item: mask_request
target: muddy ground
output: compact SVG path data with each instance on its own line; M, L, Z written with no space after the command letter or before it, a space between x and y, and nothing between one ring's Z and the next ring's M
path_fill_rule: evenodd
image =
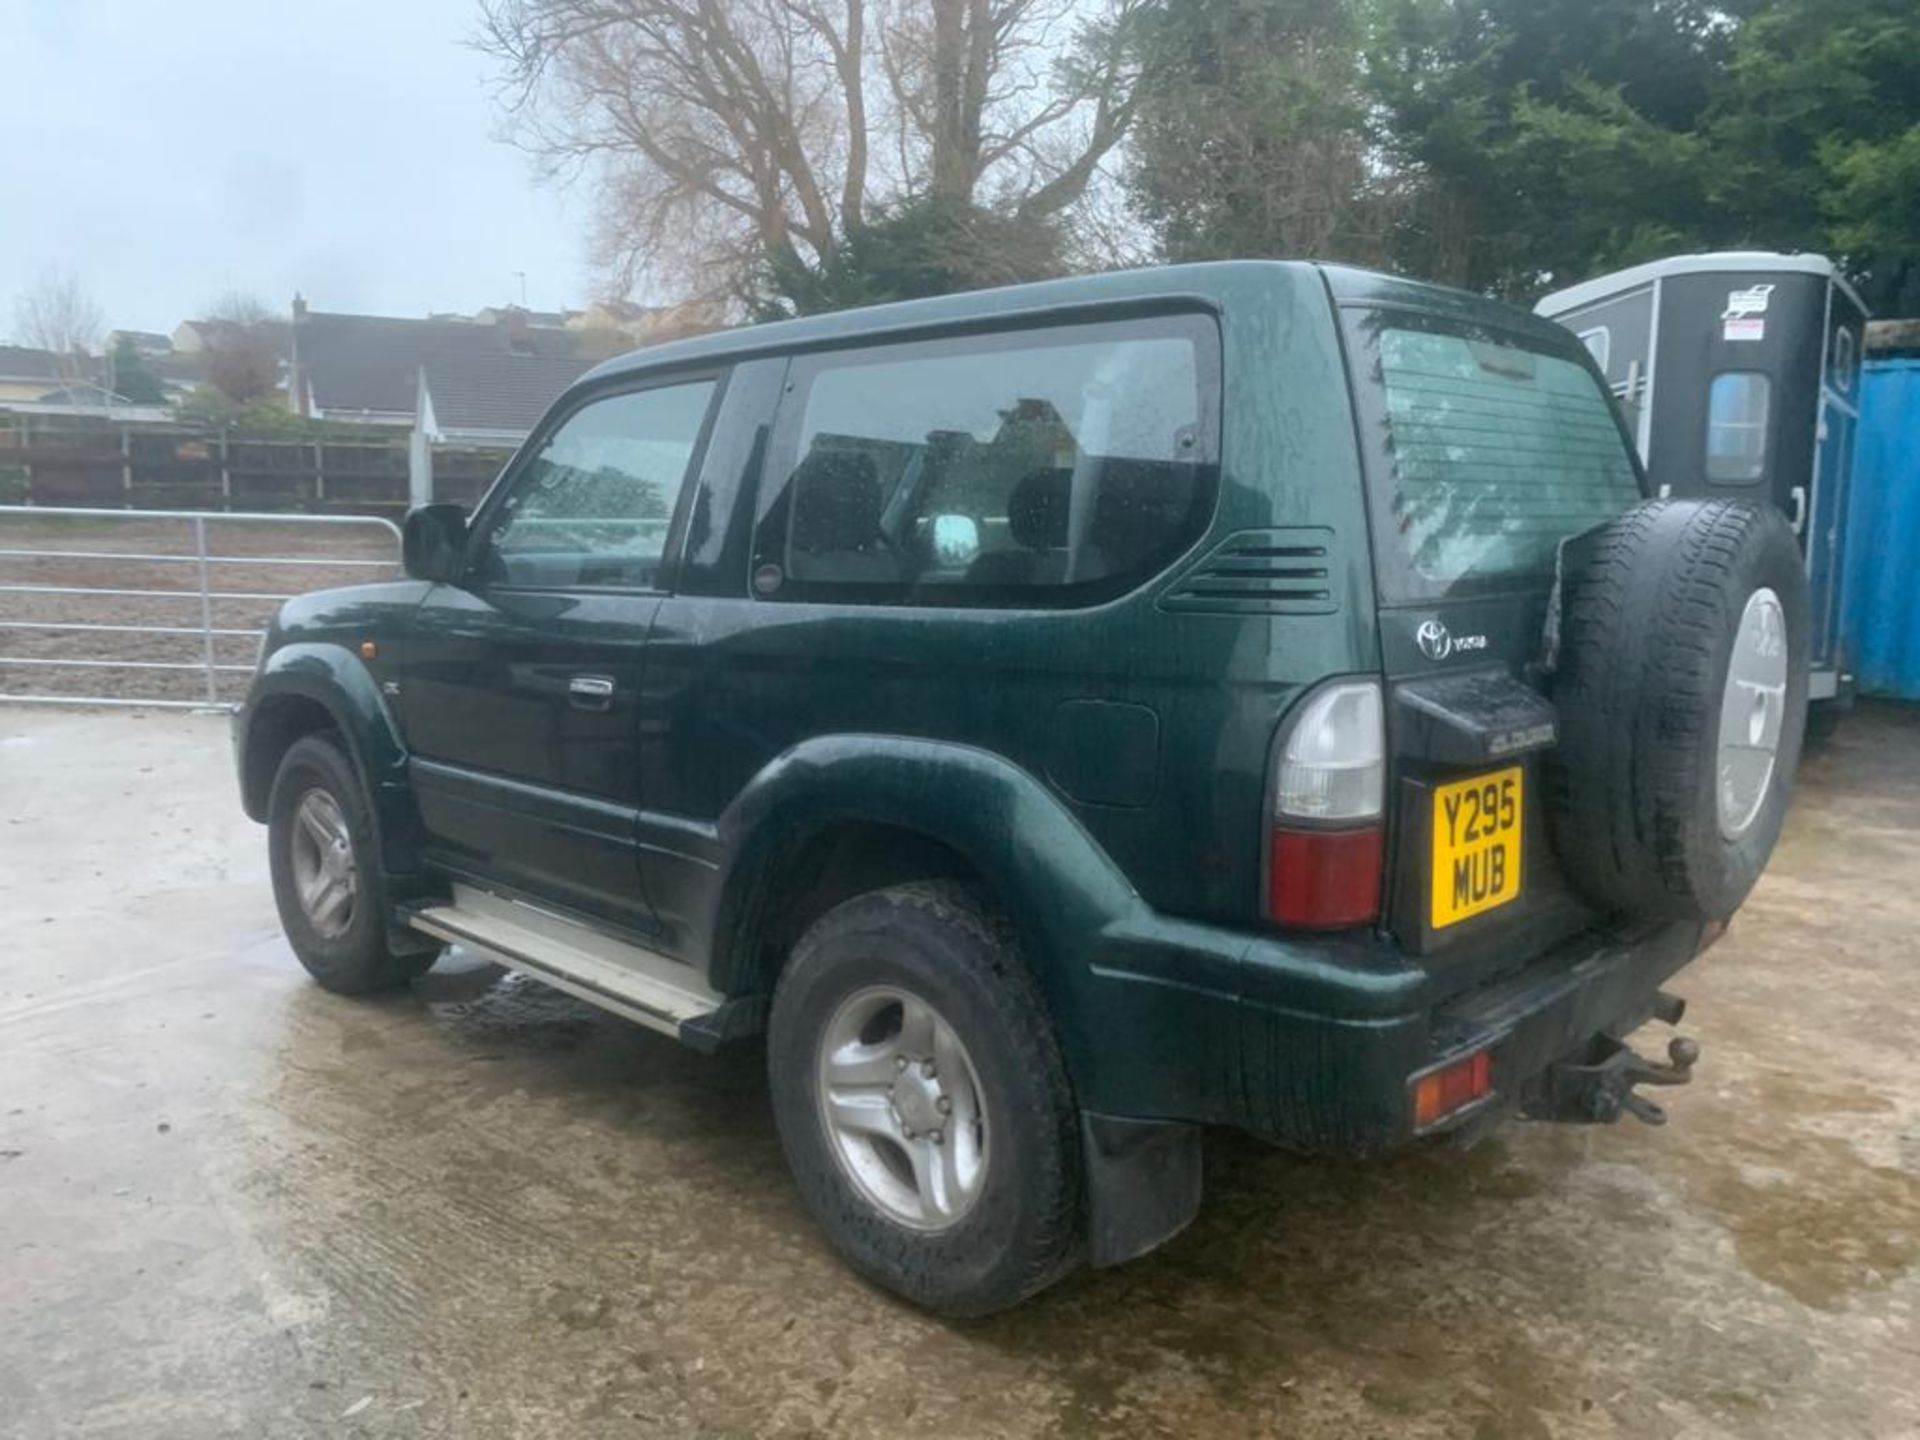
M222 722L208 717L0 710L0 1435L13 1436L1036 1436L1881 1437L1920 1434L1920 1076L1914 1041L1920 986L1920 713L1866 709L1810 765L1778 860L1729 936L1678 982L1706 1056L1666 1130L1511 1128L1472 1153L1416 1153L1373 1165L1303 1162L1224 1134L1210 1140L1207 1206L1191 1231L1142 1263L1079 1277L1011 1316L959 1326L928 1319L863 1286L831 1256L787 1185L754 1057L703 1059L561 996L453 956L404 995L368 1003L330 997L306 981L277 933L258 831L237 814Z

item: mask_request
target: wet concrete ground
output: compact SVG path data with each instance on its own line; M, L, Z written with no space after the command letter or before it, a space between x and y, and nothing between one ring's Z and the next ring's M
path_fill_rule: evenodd
M932 1321L870 1290L835 1263L787 1184L755 1059L703 1059L561 996L454 957L408 994L372 1002L336 999L308 983L277 934L259 832L237 812L222 721L193 717L0 711L0 1436L1089 1436L1890 1436L1920 1434L1920 1073L1914 1046L1920 986L1920 713L1864 710L1804 772L1800 802L1773 869L1727 939L1679 982L1706 1059L1666 1130L1512 1127L1479 1149L1352 1166L1299 1161L1223 1134L1210 1143L1207 1206L1194 1229L1145 1262L1076 1279L1013 1315L961 1326Z

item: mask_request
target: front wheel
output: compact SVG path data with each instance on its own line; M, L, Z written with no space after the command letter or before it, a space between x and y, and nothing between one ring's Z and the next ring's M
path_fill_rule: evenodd
M434 949L396 953L388 943L387 899L377 860L377 839L364 795L351 761L330 738L314 735L295 741L281 761L269 796L268 827L271 872L276 903L291 949L316 981L331 991L353 994L401 986L425 972L438 956Z
M804 1202L848 1261L867 1278L922 1306L951 1315L980 1315L1016 1304L1066 1273L1080 1258L1081 1176L1075 1105L1044 1003L1004 918L967 886L942 880L897 886L854 898L825 915L801 939L775 993L769 1030L769 1067L779 1134Z

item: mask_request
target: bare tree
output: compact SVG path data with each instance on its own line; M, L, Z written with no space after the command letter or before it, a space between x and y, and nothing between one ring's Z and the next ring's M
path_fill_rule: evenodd
M74 276L49 270L34 287L19 298L16 315L16 332L27 345L51 352L60 383L71 386L91 377L90 355L99 342L103 323L102 312Z
M204 353L207 382L229 401L239 405L270 394L279 386L282 355L280 324L270 310L253 296L230 292L218 301L207 316Z
M585 168L599 185L599 258L622 290L644 277L686 296L724 296L736 290L744 273L772 260L822 267L880 208L916 198L986 209L1034 222L1050 221L1077 203L1127 127L1136 75L1122 36L1127 16L1145 0L483 0L479 46L500 61L516 134L557 169Z

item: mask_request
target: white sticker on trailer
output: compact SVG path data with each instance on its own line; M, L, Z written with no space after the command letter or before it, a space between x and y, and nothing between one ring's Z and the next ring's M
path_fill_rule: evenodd
M1729 291L1723 317L1723 339L1727 341L1759 341L1764 339L1766 314L1774 287L1770 282Z

